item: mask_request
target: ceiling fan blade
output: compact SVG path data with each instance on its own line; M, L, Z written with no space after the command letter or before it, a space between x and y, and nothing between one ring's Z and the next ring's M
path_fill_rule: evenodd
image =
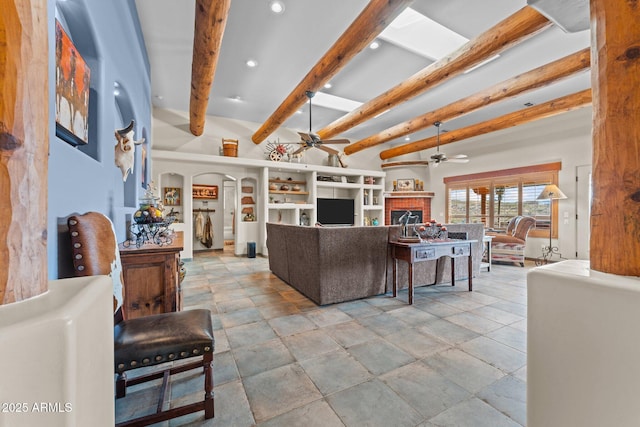
M333 155L337 155L339 154L339 150L336 149L328 146L324 144L320 144L316 145L316 149L317 148L328 153Z
M448 158L447 161L453 163L468 163L469 161L469 159L467 158L458 158L452 157L454 158Z
M455 155L451 157L448 158L450 159L464 159L468 158L468 156L463 154L458 154L460 155Z
M302 132L298 132L298 133L303 141L306 142L313 142L313 140L310 134Z
M301 145L301 147L297 149L297 150L292 153L292 155L296 155L301 153L305 151L311 147L307 145Z
M333 139L329 140L323 140L322 143L327 144L349 144L350 142L350 140L346 139Z

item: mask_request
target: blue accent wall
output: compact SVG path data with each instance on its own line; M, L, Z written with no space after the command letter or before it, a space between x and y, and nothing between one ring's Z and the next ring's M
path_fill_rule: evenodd
M50 108L49 116L50 136L48 182L48 278L53 279L71 276L72 272L69 243L65 221L70 214L100 211L113 220L119 242L126 239L126 226L137 207L137 199L143 194L142 161L141 145L136 147L136 159L133 173L123 183L121 171L114 164L115 129L125 127L131 119L135 120L135 139L151 135L151 104L149 63L140 28L134 0L48 0ZM55 18L60 21L76 47L91 69L89 135L89 145L77 148L57 137L55 131ZM150 158L151 140L146 145ZM113 94L117 82L119 95Z

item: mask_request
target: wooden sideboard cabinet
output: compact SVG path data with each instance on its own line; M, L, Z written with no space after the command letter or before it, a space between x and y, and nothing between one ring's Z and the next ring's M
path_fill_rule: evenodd
M182 310L182 302L179 275L180 263L180 252L183 248L183 232L179 231L172 238L173 242L169 245L146 244L139 248L134 246L126 248L120 245L120 253L125 287L124 298L125 316L130 319L155 314Z

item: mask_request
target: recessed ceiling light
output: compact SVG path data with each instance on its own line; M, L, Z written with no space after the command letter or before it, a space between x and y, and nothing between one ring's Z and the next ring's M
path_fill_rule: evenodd
M257 67L258 64L256 60L250 59L246 61L246 65L251 68L253 68Z
M303 114L303 111L302 110L298 110L297 109L296 114Z
M330 83L326 83L325 85L324 83L324 88L326 89L330 89L332 86L332 84Z
M410 136L407 136L403 139L406 141L410 141L411 140Z
M235 95L235 96L229 98L230 100L238 102L243 100L242 99L239 95Z
M281 14L284 12L285 8L284 4L281 1L275 0L271 2L270 3L270 8L273 13L277 14Z
M377 41L373 41L369 46L370 49L374 50L380 47L380 43Z

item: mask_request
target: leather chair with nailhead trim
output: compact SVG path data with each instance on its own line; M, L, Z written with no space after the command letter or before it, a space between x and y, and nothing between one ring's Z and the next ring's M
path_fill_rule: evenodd
M125 397L127 387L163 377L157 412L117 424L117 426L143 426L204 410L205 419L214 418L213 373L212 369L214 345L213 330L210 311L205 309L191 310L153 315L128 320L122 310L122 271L116 237L112 222L101 213L91 212L82 215L72 215L67 219L71 240L74 269L77 276L110 275L114 282L114 309L115 313L114 342L114 356L116 379L116 398ZM163 411L165 393L169 376L193 369L204 369L204 400ZM126 371L182 360L196 358L189 363L179 364L169 363L156 371L127 380Z

